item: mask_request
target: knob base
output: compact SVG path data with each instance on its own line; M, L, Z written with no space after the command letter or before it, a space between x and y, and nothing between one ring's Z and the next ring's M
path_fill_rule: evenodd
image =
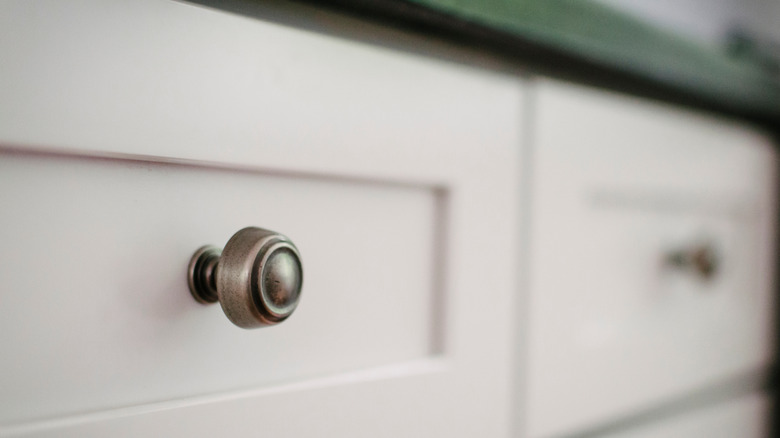
M219 248L212 246L203 246L194 253L190 261L188 271L188 283L190 291L195 300L203 304L211 304L218 302L218 297L216 283L216 272L221 253Z

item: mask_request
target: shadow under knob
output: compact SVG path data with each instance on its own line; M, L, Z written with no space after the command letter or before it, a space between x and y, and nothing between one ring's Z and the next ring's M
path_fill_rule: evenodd
M303 277L301 259L296 247L287 237L275 232L255 227L247 227L234 234L222 250L212 246L204 246L197 250L191 259L188 272L189 287L194 299L204 304L219 302L226 316L236 325L243 328L253 328L277 324L289 317L297 306L300 299Z

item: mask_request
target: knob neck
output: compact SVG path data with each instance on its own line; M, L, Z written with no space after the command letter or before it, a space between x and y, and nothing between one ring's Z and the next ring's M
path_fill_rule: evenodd
M205 304L217 303L218 299L216 280L218 265L221 255L221 250L213 246L205 246L197 250L191 259L189 267L189 288L194 298L199 302Z

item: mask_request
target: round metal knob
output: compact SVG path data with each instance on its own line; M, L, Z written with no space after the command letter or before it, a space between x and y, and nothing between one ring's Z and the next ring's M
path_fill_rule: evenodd
M676 268L692 271L705 280L710 279L716 275L718 271L720 263L718 254L712 244L700 244L689 248L670 252L666 258L668 264Z
M236 232L221 251L215 246L203 246L195 252L189 264L188 281L191 293L198 302L208 304L219 301L226 316L236 325L243 328L253 328L277 324L289 317L297 306L300 299L303 277L300 255L294 244L285 236L262 228L248 227Z

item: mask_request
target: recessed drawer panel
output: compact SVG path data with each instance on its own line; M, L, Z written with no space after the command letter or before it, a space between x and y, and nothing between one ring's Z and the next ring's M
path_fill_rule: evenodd
M0 157L0 174L7 183L0 185L3 225L0 231L3 298L0 308L0 350L4 359L0 379L0 423L9 423L241 388L249 388L386 365L425 357L437 352L438 299L437 230L442 220L444 197L435 187L391 184L378 181L346 180L125 160L84 158L4 152ZM253 224L284 232L295 242L302 256L305 275L303 296L296 313L281 325L257 330L242 330L232 325L218 307L196 304L187 289L186 274L189 257L202 244L222 245L237 229Z
M722 380L759 370L770 362L771 277L774 213L775 157L766 139L737 125L650 103L544 82L539 91L539 123L534 153L530 287L528 422L531 436L552 436L611 421Z

